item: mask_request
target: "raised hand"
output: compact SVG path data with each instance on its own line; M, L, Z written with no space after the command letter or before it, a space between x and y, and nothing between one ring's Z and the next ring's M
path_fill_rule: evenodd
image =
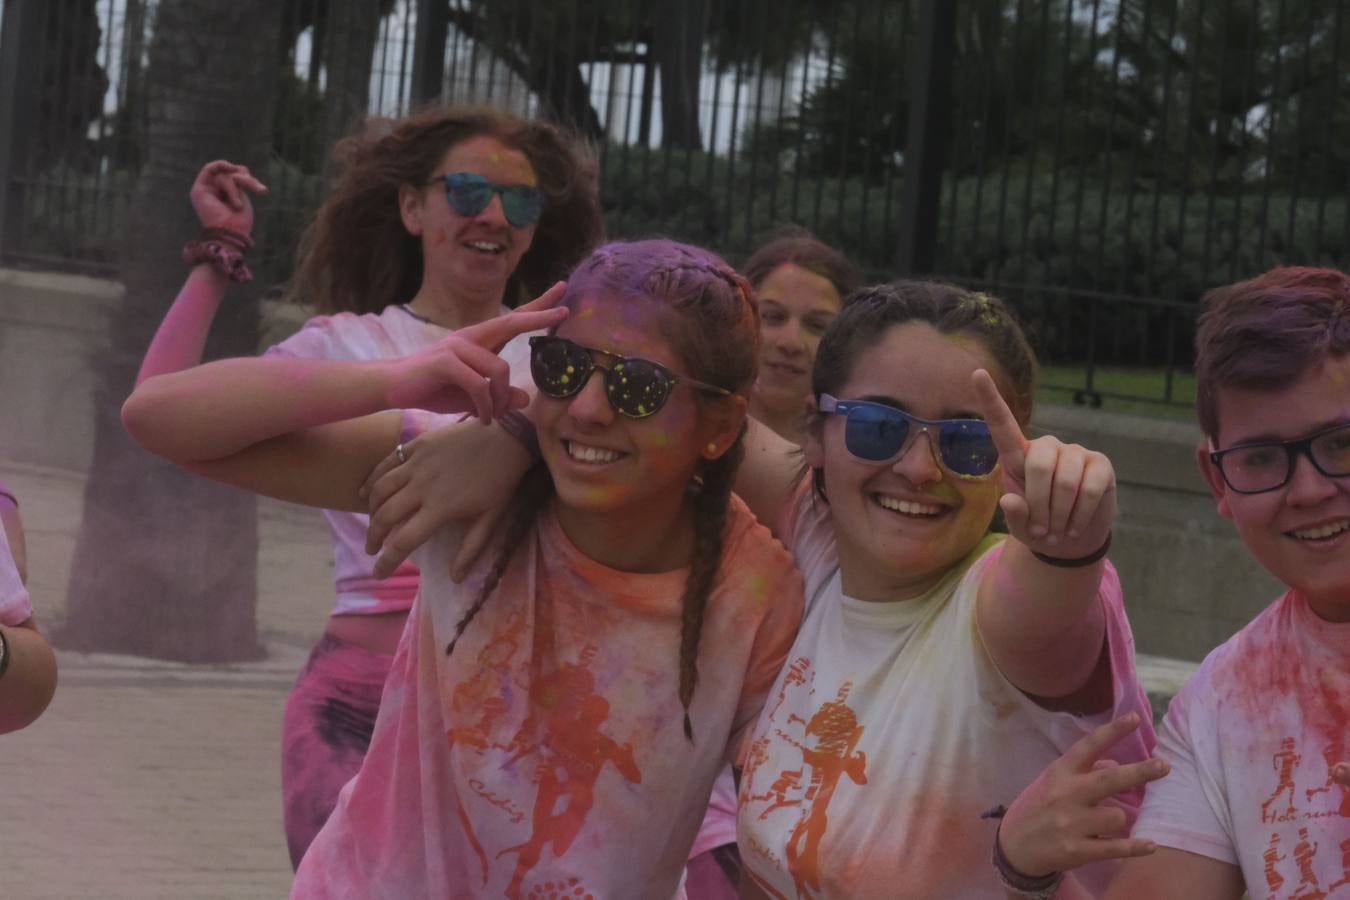
M460 329L421 352L391 362L392 382L387 398L389 409L422 409L444 413L471 411L486 424L511 410L526 407L530 398L526 392L509 384L509 365L496 354L508 341L521 334L554 326L566 317L568 310L555 306L565 292L565 283L558 282L533 301L509 313Z
M207 163L199 172L190 190L189 199L203 228L224 228L249 236L254 223L254 213L249 193L264 195L269 189L250 173L247 167L222 160Z
M460 582L469 564L486 548L518 482L533 462L529 453L513 438L497 430L453 425L427 432L402 445L403 454L390 453L371 473L361 490L371 512L365 552L379 555L373 571L377 578L387 577L417 548L451 521L469 520L450 572L453 581Z
M1072 559L1091 554L1102 546L1111 531L1116 512L1115 475L1108 457L1075 444L1066 444L1049 435L1029 441L989 374L981 368L972 375L983 415L999 452L1005 495L999 500L1011 535L1033 550L1049 556Z
M1133 712L1099 727L1079 740L1019 795L1003 817L998 838L1006 859L1020 872L1032 877L1070 869L1096 861L1148 855L1156 848L1150 840L1126 837L1127 815L1111 798L1165 776L1169 770L1166 760L1154 758L1123 766L1102 757L1109 747L1139 726L1139 715Z

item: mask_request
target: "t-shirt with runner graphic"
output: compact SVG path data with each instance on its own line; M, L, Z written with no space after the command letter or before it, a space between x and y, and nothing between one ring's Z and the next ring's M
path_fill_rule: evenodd
M418 552L423 584L389 676L366 762L301 862L292 897L409 898L669 898L676 894L717 773L738 757L801 621L801 581L787 553L734 497L728 514L724 560L707 605L698 654L699 681L690 710L694 740L686 739L678 691L681 608L688 569L650 575L619 572L586 557L568 540L551 510L544 512L511 560L499 585L447 656L447 644L495 560L495 551L484 554L462 587L446 576L458 545L457 536L445 531Z
M1135 709L1149 723L1149 707L1133 667L1133 646L1114 569L1107 567L1099 594L1105 607L1114 696L1112 710L1086 718L1043 709L1010 683L988 657L975 622L975 598L982 571L1001 553L1002 536L988 536L939 584L918 599L892 603L865 602L842 594L828 508L803 485L781 529L806 578L807 613L786 667L770 695L747 756L739 794L738 845L746 870L770 897L863 899L1005 898L989 860L997 822L981 814L1009 802L1074 741L1107 719ZM1121 762L1145 759L1153 739L1148 725L1114 748ZM1094 866L1080 872L1083 884L1097 894L1109 872Z
M1331 767L1350 758L1350 623L1331 623L1318 617L1303 598L1289 591L1209 656L1171 703L1159 737L1158 753L1171 763L1169 776L1149 786L1135 833L1159 844L1240 866L1249 894L1272 900L1350 898L1350 790L1332 782Z

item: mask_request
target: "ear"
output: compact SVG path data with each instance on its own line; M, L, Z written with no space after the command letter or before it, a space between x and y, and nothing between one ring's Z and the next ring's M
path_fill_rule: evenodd
M703 446L701 451L704 458L710 461L718 459L728 451L740 434L747 415L748 405L747 399L743 395L735 394L728 397L721 398L715 403L708 406L705 418L706 427L703 434Z
M420 190L410 185L405 184L399 186L398 197L400 216L407 233L415 237L420 237L423 229L422 220L423 198Z
M1223 517L1231 519L1232 515L1227 498L1227 488L1220 471L1210 458L1210 450L1207 442L1198 446L1196 450L1196 459L1198 467L1215 502L1218 513Z

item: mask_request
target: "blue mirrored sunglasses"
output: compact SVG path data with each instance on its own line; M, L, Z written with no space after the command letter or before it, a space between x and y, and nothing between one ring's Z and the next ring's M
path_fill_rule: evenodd
M924 420L890 406L870 401L841 400L824 393L819 400L819 411L845 416L845 448L853 457L870 462L881 462L895 459L906 449L913 438L923 433L935 434L938 454L944 466L958 475L966 477L981 477L992 473L998 463L998 453L986 421L975 419Z
M504 184L491 181L478 174L461 172L447 174L433 179L431 183L443 182L448 203L455 212L466 217L476 216L489 205L494 194L500 197L505 218L513 226L519 228L527 227L537 222L543 210L544 196L538 188L524 184Z

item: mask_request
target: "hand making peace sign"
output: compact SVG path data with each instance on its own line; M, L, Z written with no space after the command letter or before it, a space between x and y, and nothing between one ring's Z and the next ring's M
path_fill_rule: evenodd
M444 413L471 411L486 424L512 410L527 407L530 398L526 392L510 385L510 366L497 354L508 341L521 334L554 326L566 317L568 309L555 306L565 293L566 282L558 282L534 300L513 311L458 330L423 351L390 362L394 374L387 402L391 409L423 409Z
M979 368L972 375L982 413L999 453L1005 494L1000 500L1010 534L1033 551L1055 558L1074 559L1086 556L1100 549L1110 533L1116 512L1115 477L1112 465L1105 455L1048 435L1029 441L988 372Z

